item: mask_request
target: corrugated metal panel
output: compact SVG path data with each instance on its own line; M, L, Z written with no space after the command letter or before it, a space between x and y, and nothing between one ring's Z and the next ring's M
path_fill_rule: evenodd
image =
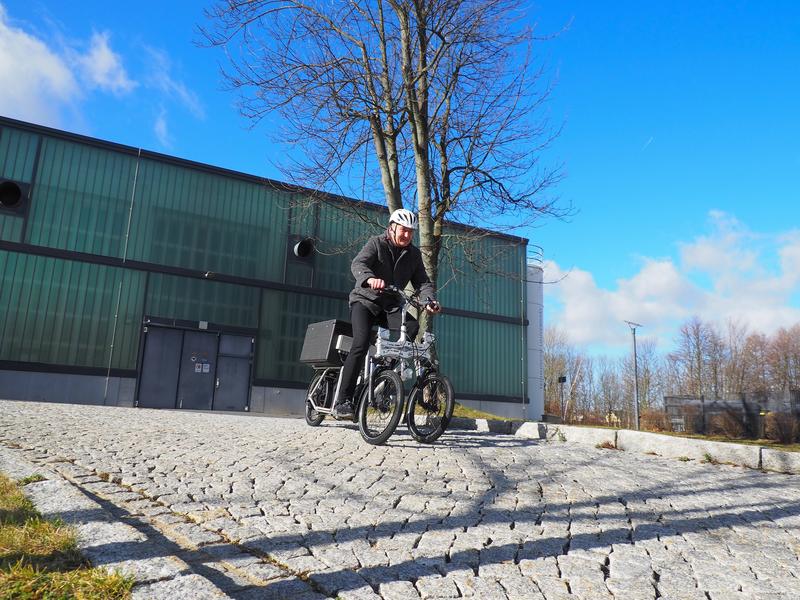
M22 234L23 218L20 216L0 214L0 240L15 242L20 242Z
M469 319L450 315L442 315L436 324L437 346L443 372L450 377L458 393L514 396L522 398L527 374L525 359L525 328L515 325L482 320Z
M44 138L33 192L26 241L34 244L88 253L121 257L126 229L136 162L135 157L57 139Z
M0 252L0 312L0 358L6 360L92 367L107 367L116 305L119 279L124 276L122 270L104 266L9 252ZM118 347L129 347L118 354L115 367L134 369L138 326L136 322L141 310L141 275L126 273L117 333Z
M257 329L258 289L244 286L159 274L151 274L146 301L146 315L195 321L203 320L219 324Z
M11 128L6 127L0 130L0 179L9 179L30 184L39 136ZM23 224L23 219L22 215L0 214L0 240L20 242Z
M37 146L39 141L38 135L7 127L0 129L0 177L27 183L31 182Z
M520 243L500 238L485 237L477 240L467 241L449 232L440 255L440 269L438 281L441 301L447 307L522 319L525 311L525 284L523 280L525 269L525 246Z
M142 160L140 166L128 258L186 268L282 282L287 238L287 219L286 200L280 193L253 183L150 160Z
M257 361L255 374L256 378L296 381L305 381L310 380L312 372L310 368L298 362L307 326L310 323L337 318L349 321L348 305L344 300L294 294L272 290L262 290L261 325L257 342Z
M144 293L146 274L138 271L118 269L118 278L121 277L121 296L119 292L119 288L115 288L115 292L118 296L120 301L113 355L111 364L112 368L127 369L136 369L138 357L138 346L142 319L144 312Z
M350 264L367 239L383 230L383 226L375 225L370 221L378 221L382 216L385 220L385 214L372 210L359 209L363 219L353 212L353 207L342 208L322 202L319 210L318 251L315 255L315 287L348 292L352 289L354 281L350 271Z

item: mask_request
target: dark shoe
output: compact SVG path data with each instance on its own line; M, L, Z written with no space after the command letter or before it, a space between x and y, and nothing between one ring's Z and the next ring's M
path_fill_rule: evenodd
M347 400L343 400L338 404L334 407L333 414L334 418L339 419L351 419L354 415L354 410L351 401Z

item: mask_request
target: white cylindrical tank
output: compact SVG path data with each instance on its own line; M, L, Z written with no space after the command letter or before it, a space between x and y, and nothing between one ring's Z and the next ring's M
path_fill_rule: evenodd
M543 355L543 272L541 265L528 263L527 268L527 316L528 320L527 335L527 354L528 362L527 371L529 403L526 418L529 420L540 421L544 413L544 388Z

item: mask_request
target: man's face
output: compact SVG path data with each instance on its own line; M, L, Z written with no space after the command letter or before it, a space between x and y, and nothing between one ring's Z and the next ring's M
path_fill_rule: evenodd
M403 226L396 223L392 223L392 240L395 245L399 247L404 247L410 244L413 236L414 230Z

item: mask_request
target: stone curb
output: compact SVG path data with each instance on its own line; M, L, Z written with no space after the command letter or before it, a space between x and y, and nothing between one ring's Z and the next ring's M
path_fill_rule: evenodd
M651 453L670 458L686 458L711 462L730 463L756 469L761 468L760 447L740 444L699 440L661 435L649 432L620 430L617 434L617 448L621 450L632 451L644 453Z
M751 468L790 474L800 474L800 453L786 451L760 446L676 437L650 432L596 428L537 422L506 422L498 421L497 423L520 423L506 428L516 436L558 442L569 442L662 456L670 458L700 460L730 464ZM480 420L476 420L475 430L481 430ZM489 430L492 426L482 426Z

